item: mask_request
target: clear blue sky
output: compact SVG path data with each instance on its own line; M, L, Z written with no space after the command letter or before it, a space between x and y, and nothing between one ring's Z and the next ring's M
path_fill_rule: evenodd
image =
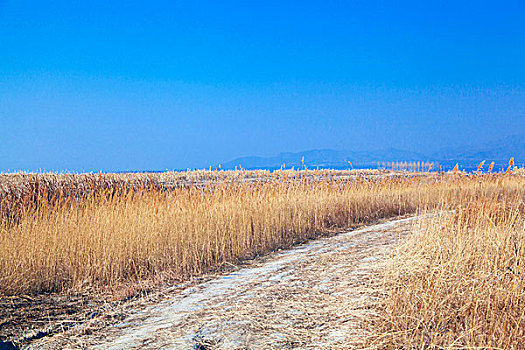
M203 167L247 155L269 156L281 152L320 148L367 150L394 147L429 153L448 146L474 145L525 131L525 1L510 1L314 1L46 1L0 0L0 170L66 170L77 171L163 169Z

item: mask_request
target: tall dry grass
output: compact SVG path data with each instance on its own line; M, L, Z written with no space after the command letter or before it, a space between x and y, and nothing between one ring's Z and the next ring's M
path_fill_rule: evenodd
M477 195L455 203L448 198L443 204L456 210L452 213L443 212L429 221L422 222L423 228L397 250L385 278L386 299L380 316L371 323L374 329L371 342L381 348L428 349L525 349L525 176L474 176L470 185L478 186Z
M320 233L343 229L381 218L411 213L422 207L433 206L444 196L464 195L464 191L448 182L425 177L379 176L374 172L363 174L358 172L334 173L323 171L304 171L251 174L240 172L208 172L200 174L179 174L167 184L151 177L133 182L133 175L125 181L115 175L91 175L86 178L69 177L56 179L67 183L58 185L50 179L42 191L42 179L27 176L24 188L31 188L20 196L18 208L2 217L0 227L0 294L37 293L47 291L62 291L87 287L114 286L125 283L132 283L164 274L184 278L224 264L251 257L313 237Z

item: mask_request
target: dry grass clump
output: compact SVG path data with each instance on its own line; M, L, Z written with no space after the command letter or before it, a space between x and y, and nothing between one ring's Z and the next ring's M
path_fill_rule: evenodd
M478 190L476 195L459 202L453 213L444 213L423 224L423 229L408 240L396 253L386 276L386 298L382 315L373 322L376 335L371 340L381 348L423 348L448 349L461 348L498 349L525 349L525 179L522 175L473 177Z
M257 174L242 172L198 174L176 174L168 184L161 176L135 175L56 175L55 182L48 179L44 187L41 177L29 175L17 186L30 189L24 192L14 215L4 215L0 222L0 294L37 293L47 291L65 291L74 288L116 286L166 274L176 278L184 278L228 262L233 262L311 238L320 233L338 230L380 218L413 212L419 208L433 203L452 188L449 184L423 178L398 176L378 177L352 172L334 175L324 171L296 171Z

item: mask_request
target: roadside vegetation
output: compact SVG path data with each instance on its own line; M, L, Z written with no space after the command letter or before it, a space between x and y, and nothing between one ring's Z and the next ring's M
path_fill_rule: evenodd
M446 183L431 180L425 177L387 176L371 173L347 172L346 177L339 173L298 171L284 171L280 173L261 173L257 181L248 181L254 174L235 172L191 174L173 174L169 183L154 176L108 175L67 175L31 175L18 180L18 185L6 190L12 197L8 203L12 206L3 213L0 229L0 294L27 294L53 291L60 292L75 289L128 285L148 279L163 277L183 279L229 263L252 257L314 237L319 234L333 232L382 218L406 214L432 203L450 189ZM218 176L222 181L203 181Z
M473 186L475 194L459 200L444 197L439 215L421 222L422 229L411 237L395 251L392 261L386 271L383 308L380 316L370 322L372 327L372 344L381 348L390 349L404 348L409 349L525 349L525 178L522 170L520 175L495 175L473 176L468 180L462 180L463 186Z

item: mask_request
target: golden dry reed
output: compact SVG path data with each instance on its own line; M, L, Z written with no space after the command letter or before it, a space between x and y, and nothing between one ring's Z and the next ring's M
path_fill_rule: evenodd
M484 163L485 165L485 160L484 160L480 162L477 168L477 172L478 171L482 170Z
M458 180L463 190L473 194L454 204L449 198L444 201L444 208L454 208L454 212L443 211L432 219L421 222L422 230L410 237L395 253L385 278L385 299L381 316L373 321L372 344L380 348L397 349L525 349L525 177L522 170L510 175L487 175Z
M20 175L7 186L4 195L19 203L1 216L0 233L0 294L36 293L128 284L165 275L182 279L231 262L252 257L311 238L319 234L348 228L378 219L415 212L418 208L433 206L445 197L461 195L461 189L448 182L436 178L415 176L410 177L376 171L303 171L254 172L221 172L174 173L170 175Z

